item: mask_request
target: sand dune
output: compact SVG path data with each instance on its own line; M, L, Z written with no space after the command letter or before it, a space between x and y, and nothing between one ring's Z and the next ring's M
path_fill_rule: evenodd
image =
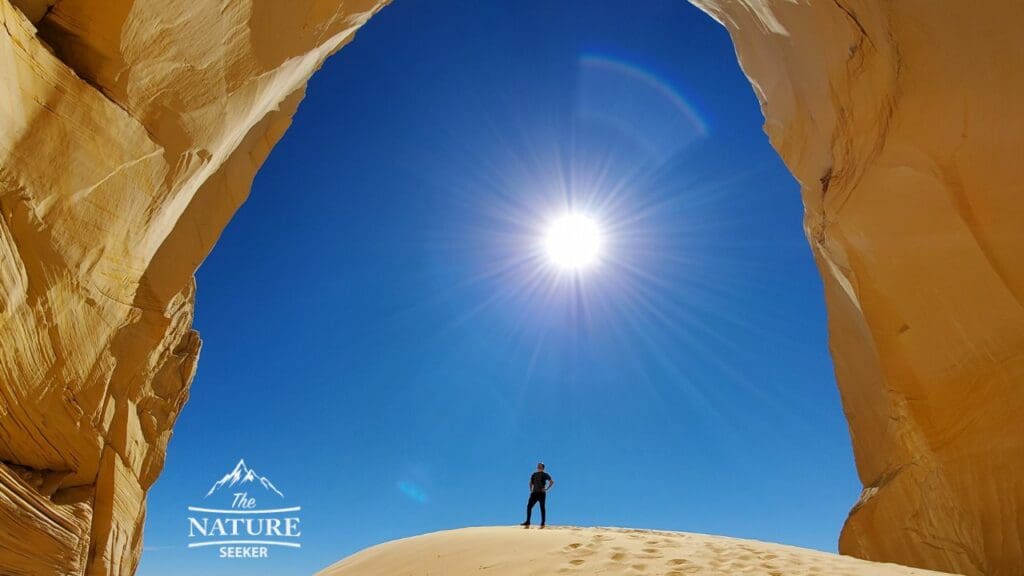
M796 547L701 534L608 528L550 527L544 530L513 527L479 527L440 532L389 542L366 549L323 570L320 574L326 576L449 576L476 575L499 576L606 575L717 576L722 575L779 576L923 576L941 573L889 564L877 563Z

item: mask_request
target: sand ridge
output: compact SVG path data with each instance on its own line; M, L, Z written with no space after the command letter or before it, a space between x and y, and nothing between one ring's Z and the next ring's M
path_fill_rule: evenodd
M589 528L552 526L545 529L497 526L458 529L433 533L386 543L363 550L323 570L321 576L451 576L474 575L499 576L602 575L718 576L729 575L772 576L923 576L941 573L889 564L869 562L845 556L778 544L699 534L619 528Z

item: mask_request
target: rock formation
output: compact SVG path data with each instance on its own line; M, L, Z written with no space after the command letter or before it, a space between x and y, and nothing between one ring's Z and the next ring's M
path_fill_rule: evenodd
M832 356L864 489L841 532L840 551L854 556L975 575L1020 575L1024 563L1024 335L1024 114L1019 103L1024 83L1024 47L1018 25L1024 21L1024 3L1008 0L977 2L966 0L695 0L729 29L741 62L762 104L767 135L803 188L806 232L824 279Z
M186 399L201 345L192 328L194 272L246 195L255 172L288 125L310 75L386 1L291 0L284 2L241 0L0 0L0 321L0 572L7 574L131 574L139 559L146 492L161 470L172 425Z
M309 76L387 0L233 0L0 0L0 439L0 568L12 574L130 574L139 558L146 491L160 472L172 425L187 395L201 343L192 328L193 274L246 194L254 173L288 125ZM764 109L767 134L803 187L807 234L824 278L833 356L864 490L843 531L839 549L857 556L972 574L1017 574L1024 561L1021 507L1024 502L1024 394L1016 384L1024 373L1024 203L1020 199L1024 118L1017 105L1017 89L1024 85L1024 49L1016 27L1024 20L1024 4L1010 1L854 0L694 0L728 28Z

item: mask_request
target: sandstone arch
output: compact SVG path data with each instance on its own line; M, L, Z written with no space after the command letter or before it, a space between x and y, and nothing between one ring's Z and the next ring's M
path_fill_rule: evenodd
M191 327L195 271L248 191L253 175L289 123L311 74L387 1L290 0L287 4L242 0L231 2L147 0L0 0L0 301L0 565L14 573L131 573L139 560L145 492L159 474L171 428L187 396L201 342ZM833 357L865 490L842 533L840 549L854 555L970 574L1015 574L1024 563L1020 518L1024 489L1024 429L1019 418L1024 400L1024 277L1020 150L1024 148L1024 115L1017 109L1016 92L1024 83L1024 46L1016 36L1024 5L1006 0L987 2L911 0L695 0L728 28L765 113L767 134L803 187L807 233L825 280Z

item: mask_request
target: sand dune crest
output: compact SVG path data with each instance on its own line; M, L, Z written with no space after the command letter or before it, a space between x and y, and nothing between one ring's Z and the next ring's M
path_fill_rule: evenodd
M512 527L480 527L439 532L390 542L366 549L319 572L323 576L450 576L475 575L498 576L605 575L717 576L724 575L777 576L927 576L941 573L889 564L876 563L818 551L755 541L688 533L609 528L552 527L543 530Z

